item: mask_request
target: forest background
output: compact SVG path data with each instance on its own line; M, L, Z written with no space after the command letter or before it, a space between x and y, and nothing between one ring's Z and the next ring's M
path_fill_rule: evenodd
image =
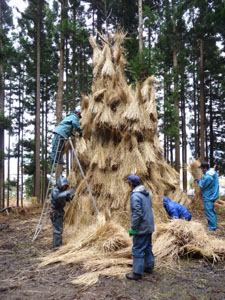
M190 146L192 157L207 160L216 168L220 175L225 175L225 101L225 0L163 0L87 0L83 1L73 0L34 0L24 1L26 7L24 11L17 10L18 18L16 24L10 0L1 0L0 5L0 199L1 207L10 205L10 190L16 188L16 206L23 206L24 192L29 196L33 196L39 202L44 202L50 165L51 140L53 135L51 131L62 118L79 104L81 95L90 93L92 79L92 50L88 40L91 34L99 39L98 31L106 37L117 30L124 30L127 34L127 39L125 44L127 64L125 71L129 83L142 82L149 76L154 74L156 78L157 101L159 124L159 133L162 138L165 159L182 175L183 190L187 190L187 165L190 161L186 150ZM10 164L11 158L16 164L16 179L12 179ZM12 140L17 142L12 144Z

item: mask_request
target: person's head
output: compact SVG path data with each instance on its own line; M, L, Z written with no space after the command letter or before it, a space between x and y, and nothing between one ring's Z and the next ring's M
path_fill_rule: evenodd
M81 115L81 111L78 109L77 108L74 112L74 114L78 116L79 118L83 117Z
M57 186L59 189L59 190L63 191L67 189L69 185L67 178L62 175L60 175L57 181Z
M202 172L203 172L209 169L209 165L208 162L202 162L200 166L198 167L201 168Z
M61 189L63 191L65 191L68 187L68 185L66 184L62 186Z
M140 185L141 181L139 176L132 174L130 175L129 175L127 179L126 180L126 181L129 185L131 189L134 189L136 186Z

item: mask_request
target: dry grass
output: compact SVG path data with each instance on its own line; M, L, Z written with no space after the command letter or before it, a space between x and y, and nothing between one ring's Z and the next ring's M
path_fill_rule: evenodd
M189 171L193 177L194 180L202 177L202 172L200 168L199 169L200 163L198 160L193 160L190 164L188 168ZM194 184L195 198L195 202L200 201L202 201L202 194L199 186L197 182L195 180L193 184Z
M176 220L176 219L168 223L164 223L156 225L156 234L154 235L153 250L156 257L156 265L160 267L166 264L171 265L179 261L180 257L190 255L197 255L210 260L214 262L225 258L225 241L213 238L207 233L203 225L200 223L192 221L190 222L183 220Z

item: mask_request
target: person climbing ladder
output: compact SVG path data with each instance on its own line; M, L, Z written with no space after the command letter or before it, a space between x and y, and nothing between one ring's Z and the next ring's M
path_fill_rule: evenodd
M54 130L54 136L52 144L51 160L52 164L53 164L55 160L55 163L63 164L64 163L62 158L63 148L64 150L65 140L63 139L68 139L72 134L73 136L73 130L75 127L75 130L79 132L81 138L82 136L82 130L80 127L79 118L81 118L81 114L80 110L76 109L73 113L68 115L58 124ZM58 146L59 143L59 148Z

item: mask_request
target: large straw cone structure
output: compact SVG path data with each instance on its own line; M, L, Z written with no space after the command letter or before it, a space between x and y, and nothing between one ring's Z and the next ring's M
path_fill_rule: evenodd
M80 263L88 272L75 279L74 283L92 284L97 281L100 274L120 275L124 276L128 269L128 265L132 263L131 250L132 241L127 234L129 226L129 192L128 187L124 180L128 175L134 173L140 176L143 184L149 191L152 197L155 222L157 224L168 221L162 202L163 195L168 197L187 206L189 202L187 196L179 187L179 177L175 170L167 164L162 155L163 150L157 135L157 116L154 85L154 77L147 78L141 86L138 82L135 89L128 85L125 79L124 72L125 60L123 54L123 43L126 35L118 33L108 42L104 42L99 46L92 36L90 42L93 48L93 81L91 94L87 97L83 97L81 104L82 115L81 124L84 136L75 146L77 150L80 162L86 175L84 181L75 160L73 165L73 169L69 176L70 185L76 190L75 198L67 209L64 222L66 226L64 237L65 246L45 259L42 265L59 261L66 263ZM87 181L100 213L97 216L86 186ZM159 255L165 247L159 243L155 250Z
M124 212L129 216L128 186L124 183L124 179L130 174L134 173L140 176L144 185L150 192L153 198L156 222L159 215L163 215L162 200L163 195L170 197L174 200L188 205L188 198L179 187L179 177L175 170L166 163L162 156L163 150L157 135L157 115L155 99L154 76L147 78L141 86L138 82L135 89L128 85L125 79L124 72L125 61L122 44L125 38L124 34L115 34L109 45L106 41L101 46L96 43L93 37L89 38L93 49L93 71L94 77L92 87L92 93L87 97L83 97L81 104L82 115L81 124L83 129L84 139L75 146L78 152L80 161L86 174L86 179L95 198L97 206L100 211L108 209L113 217L121 215L120 223L124 221ZM70 184L76 191L76 199L67 211L65 222L69 224L81 223L95 213L92 203L76 162L74 162L73 169L69 176ZM85 151L83 148L84 140L86 144Z

